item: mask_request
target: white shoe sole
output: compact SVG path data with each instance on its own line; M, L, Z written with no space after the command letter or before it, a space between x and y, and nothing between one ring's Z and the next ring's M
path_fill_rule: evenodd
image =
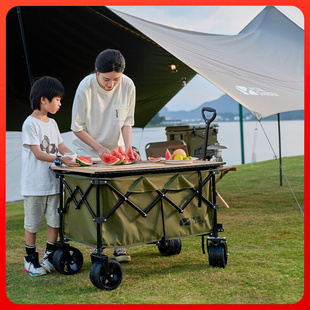
M24 270L26 274L28 274L32 276L40 276L48 274L47 273L45 269L44 268L44 272L36 273L30 271L25 268Z
M51 273L54 269L54 267L52 266L48 266L50 265L44 264L42 262L41 266L49 273Z
M129 255L125 255L115 256L113 254L113 259L117 261L118 262L129 262L131 261L131 257Z

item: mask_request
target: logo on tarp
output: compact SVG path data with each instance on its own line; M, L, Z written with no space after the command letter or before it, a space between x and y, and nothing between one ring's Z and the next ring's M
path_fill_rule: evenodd
M260 88L256 87L237 86L236 86L234 87L241 92L246 95L263 96L279 96L279 94L270 91L266 91Z
M180 221L180 226L192 225L197 224L201 224L206 223L206 219L205 219L200 216L192 216L194 217L186 218L182 218Z

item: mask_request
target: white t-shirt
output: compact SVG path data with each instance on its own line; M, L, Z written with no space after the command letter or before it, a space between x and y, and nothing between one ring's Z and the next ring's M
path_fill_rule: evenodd
M56 156L58 153L58 147L63 141L58 128L57 124L54 119L49 118L49 121L46 123L31 116L30 115L24 122L22 128L22 139L23 143L22 148L22 162L21 185L21 194L25 196L38 196L51 195L59 193L59 180L55 178L55 174L49 169L53 163L38 160L30 149L30 145L39 145L42 151Z
M92 138L105 147L111 150L116 149L120 146L124 147L124 143L121 131L122 126L134 126L134 114L136 97L135 86L133 82L130 78L123 74L119 83L110 91L106 91L99 86L96 77L96 72L85 77L80 83L77 89L73 103L71 129L73 131L79 131L84 130L89 133ZM83 155L88 156L98 156L97 152L87 145L74 135L73 142L74 150L79 156Z

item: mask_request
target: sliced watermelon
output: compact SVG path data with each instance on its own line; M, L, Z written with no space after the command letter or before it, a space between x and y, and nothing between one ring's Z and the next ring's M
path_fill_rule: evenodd
M117 165L120 161L120 159L112 155L105 153L104 153L102 157L102 161L107 165Z
M166 148L165 159L166 160L172 160L172 156L169 150L167 149Z
M74 158L76 159L74 160L82 166L88 166L92 164L92 159L89 157L83 155L79 157Z
M126 157L117 151L113 149L111 155L112 155L120 159L120 162L117 164L124 164L126 159Z
M127 151L127 155L131 161L135 161L135 157L131 146L130 145Z
M162 157L155 158L151 157L146 158L150 161L154 162L158 162L162 160Z
M132 161L127 155L126 153L125 160L124 164L126 165L127 164L131 164L135 162L136 161Z
M123 155L126 156L127 154L126 153L121 146L119 146L117 152L118 152Z
M125 155L125 159L124 164L132 164L135 160L130 159L126 152L124 150L121 146L119 146L117 152L123 155L124 157Z

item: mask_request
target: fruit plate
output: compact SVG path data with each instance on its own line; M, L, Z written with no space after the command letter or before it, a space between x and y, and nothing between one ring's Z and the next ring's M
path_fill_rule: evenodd
M184 165L186 164L193 163L194 160L164 160L164 163L169 164L176 165L180 164L184 164Z

